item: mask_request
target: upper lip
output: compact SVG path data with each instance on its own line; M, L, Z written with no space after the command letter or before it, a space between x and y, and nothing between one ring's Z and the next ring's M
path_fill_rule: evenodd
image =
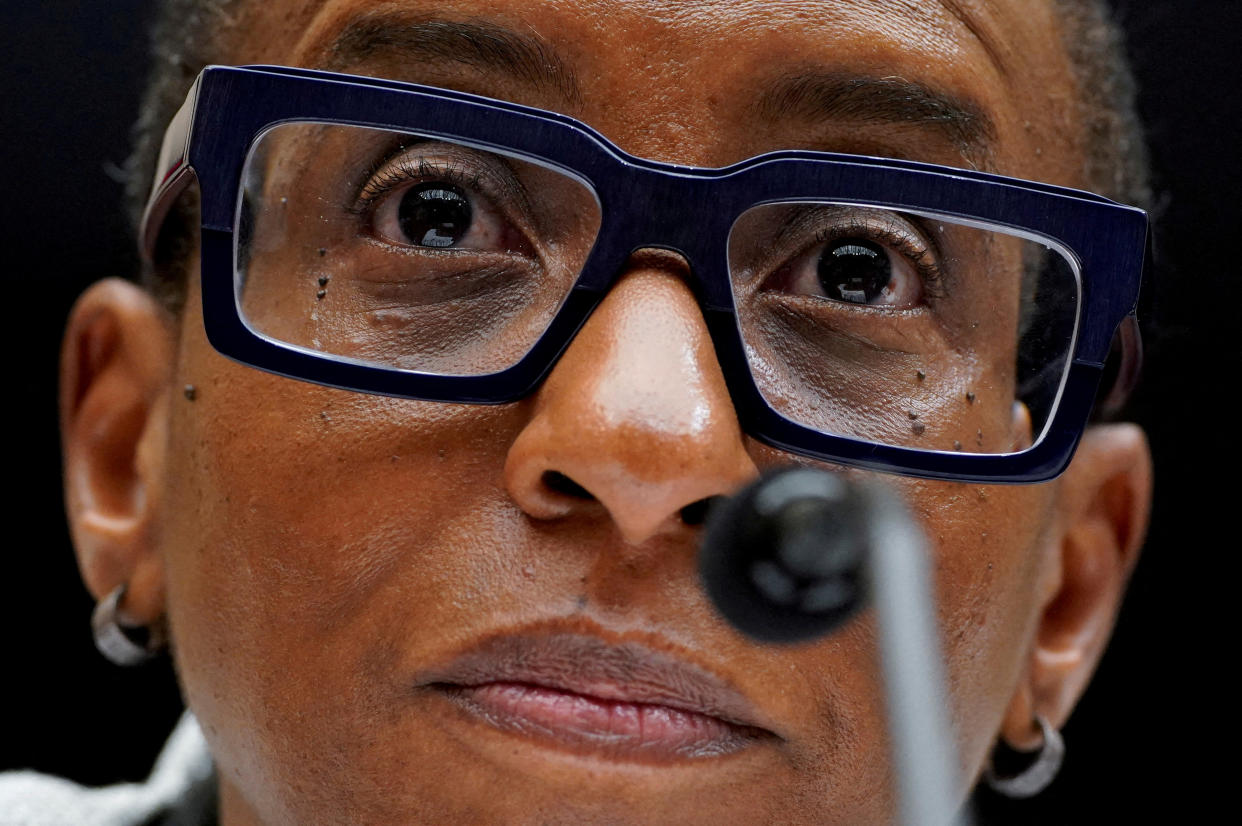
M652 704L713 717L735 726L748 727L775 735L774 728L744 695L707 669L637 641L623 638L611 642L596 634L555 631L543 633L526 632L491 636L445 665L419 674L419 684L470 687L503 682L524 683L616 702Z

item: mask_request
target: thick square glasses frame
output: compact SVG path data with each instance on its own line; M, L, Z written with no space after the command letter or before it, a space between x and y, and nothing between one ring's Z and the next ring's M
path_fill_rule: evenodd
M974 171L896 160L806 151L784 151L758 156L724 168L691 168L630 156L584 124L559 114L467 94L394 81L283 67L211 67L201 73L165 136L154 187L143 222L140 243L148 260L167 210L191 181L200 187L202 318L209 341L220 353L239 362L283 376L353 391L422 400L491 404L515 401L533 392L618 277L636 248L666 248L680 253L690 265L692 283L743 430L764 443L798 454L851 466L929 478L992 483L1040 482L1054 477L1067 466L1090 415L1114 335L1124 326L1130 330L1146 260L1148 225L1146 213L1090 193ZM425 374L346 361L273 342L244 323L235 294L235 255L242 173L250 149L271 126L292 121L327 122L435 135L531 158L571 172L593 187L603 212L597 240L569 295L544 334L517 364L491 375L457 377ZM728 237L736 218L759 203L828 200L878 208L940 214L1054 240L1076 258L1081 280L1077 330L1059 401L1040 441L1025 452L998 455L970 454L884 445L816 431L785 418L765 401L749 370L729 280Z

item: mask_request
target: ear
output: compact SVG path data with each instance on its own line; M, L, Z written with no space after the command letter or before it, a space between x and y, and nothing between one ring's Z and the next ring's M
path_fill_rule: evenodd
M70 313L61 356L60 419L64 458L65 499L71 532L84 582L98 601L121 584L127 585L122 612L127 625L152 625L164 614L163 564L152 535L159 497L158 480L162 471L173 354L173 323L168 313L143 290L125 281L110 279L96 283L81 296Z
M1058 729L1064 725L1094 671L1113 628L1128 579L1137 560L1148 522L1152 487L1151 453L1141 428L1127 424L1096 425L1087 430L1072 463L1060 481L1057 527L1047 541L1053 544L1053 562L1025 678L1012 699L1000 733L1012 748L1027 751L1040 747L1042 735L1033 718L1037 712Z

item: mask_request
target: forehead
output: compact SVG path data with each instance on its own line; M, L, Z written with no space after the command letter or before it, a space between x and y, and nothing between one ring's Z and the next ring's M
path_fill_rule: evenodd
M1072 103L1075 93L1052 4L1038 0L464 0L373 2L369 0L327 0L309 5L279 0L252 5L240 62L275 62L389 77L471 91L564 112L583 119L633 154L702 166L721 165L776 148L803 148L904 157L954 165L990 168L1013 175L1076 186L1077 152Z

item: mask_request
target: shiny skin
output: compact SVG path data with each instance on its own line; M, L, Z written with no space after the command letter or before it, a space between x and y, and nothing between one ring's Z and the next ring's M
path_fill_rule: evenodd
M169 618L181 683L219 764L224 825L295 823L791 823L882 823L893 807L872 627L866 615L824 641L785 648L755 644L735 633L713 612L695 578L697 529L678 520L679 509L706 496L728 493L764 467L803 461L755 443L741 432L698 308L674 256L640 252L537 392L520 403L491 407L423 403L353 394L275 377L224 360L206 343L193 287L181 321L167 320L140 446L145 528L121 561L82 565L94 591L132 573L131 614L140 619ZM750 114L760 79L809 67L912 78L976 101L997 125L990 165L1007 174L1084 187L1074 87L1049 8L1024 0L979 4L938 2L669 2L604 0L395 1L244 2L229 26L230 62L324 66L332 38L352 16L382 10L450 19L482 19L541 37L566 55L583 85L578 103L454 65L405 64L389 55L349 71L424 81L568 112L638 156L715 167L772 149L805 147L966 164L958 149L916 127L761 122ZM965 795L1000 732L1029 746L1030 709L1041 702L1062 723L1095 658L1061 697L1039 670L1052 616L1074 567L1065 561L1079 510L1065 491L1087 502L1098 485L1076 482L1029 487L985 487L892 478L931 538ZM728 757L653 764L526 739L466 717L418 682L418 675L498 633L543 629L642 643L711 671L746 696L778 736ZM593 495L576 499L545 486L546 470L567 475ZM1145 456L1141 438L1125 432L1114 440ZM92 524L77 520L79 547L90 547Z

